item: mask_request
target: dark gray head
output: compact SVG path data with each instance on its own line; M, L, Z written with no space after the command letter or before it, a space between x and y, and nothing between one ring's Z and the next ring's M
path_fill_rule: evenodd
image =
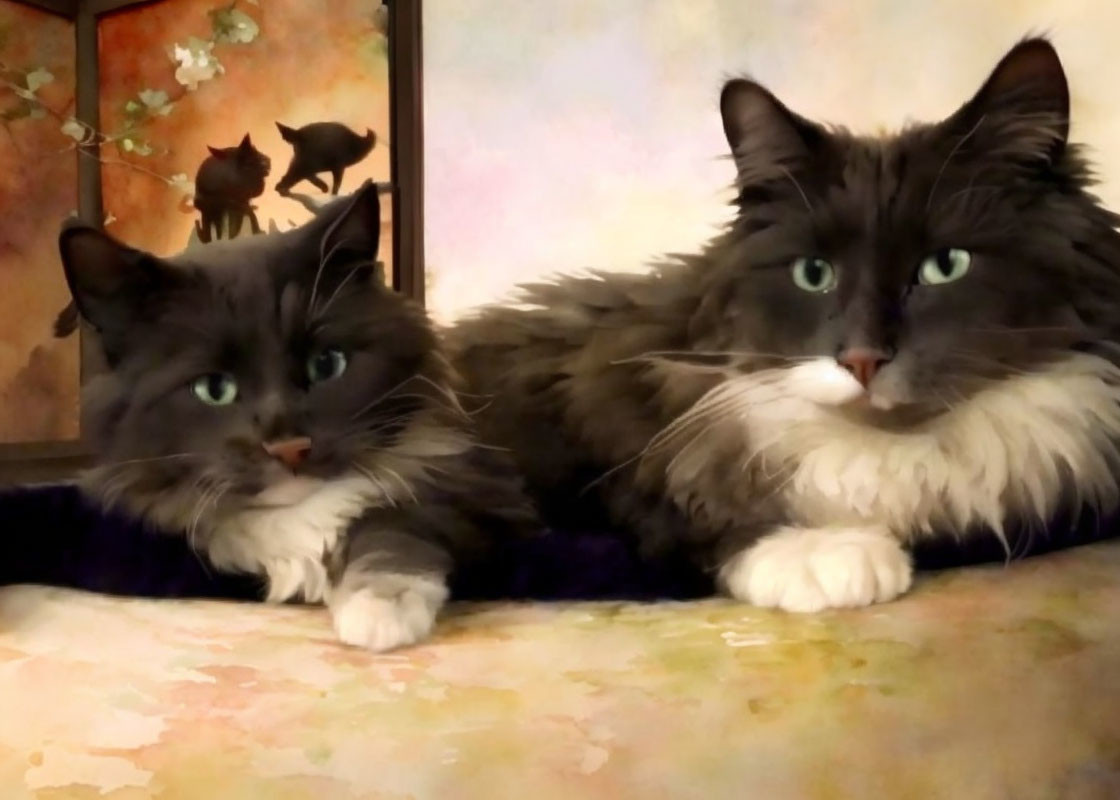
M258 196L263 192L266 178L270 174L271 160L253 145L249 134L245 134L237 146L221 148L208 146L210 157L204 162L198 178L205 184L218 180L234 181L238 188L252 197ZM214 191L221 188L203 185L199 191Z
M860 137L801 118L755 82L734 79L724 87L720 104L724 127L737 164L738 214L731 231L712 249L701 308L692 322L693 339L712 349L753 351L790 359L826 359L856 378L873 406L884 409L930 403L940 408L1007 372L1024 369L1081 343L1110 336L1118 308L1120 251L1113 217L1085 190L1090 176L1077 147L1068 143L1069 95L1061 63L1048 41L1033 39L1021 42L1002 59L974 97L941 123L917 125L886 138Z
M433 387L447 380L434 336L423 312L381 284L373 275L381 220L376 189L368 183L353 196L339 200L306 225L293 231L196 248L169 260L130 248L97 230L82 226L65 228L59 241L67 279L82 314L97 330L109 369L87 384L85 430L97 448L102 466L90 479L100 493L171 524L207 493L221 493L226 506L286 499L293 492L351 470L393 443L414 417L432 406ZM419 375L431 380L404 391L395 391Z

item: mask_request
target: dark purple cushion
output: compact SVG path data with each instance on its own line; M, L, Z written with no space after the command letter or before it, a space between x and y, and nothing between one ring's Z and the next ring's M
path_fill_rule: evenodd
M161 534L117 513L104 513L86 501L73 485L51 485L0 490L0 584L38 583L71 587L113 594L154 597L208 597L248 599L260 597L261 581L256 577L219 574L186 546L184 537ZM535 538L508 544L493 561L463 570L454 579L453 592L460 599L687 599L711 593L711 579L689 566L686 560L674 554L657 560L640 559L621 537L604 532L547 531ZM1108 537L1114 530L1113 520L1088 515L1071 525L1069 520L1055 522L1048 533L1011 532L1015 555L1021 557ZM950 540L920 545L914 553L919 568L941 568L1006 558L1002 547L993 536L972 536L963 543Z

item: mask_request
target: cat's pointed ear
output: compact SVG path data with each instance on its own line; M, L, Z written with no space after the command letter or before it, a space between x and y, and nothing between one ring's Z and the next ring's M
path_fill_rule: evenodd
M222 149L213 147L208 145L207 148L211 155L216 158L221 159L226 158L226 153Z
M321 212L326 226L319 243L320 264L328 271L334 266L342 266L349 274L357 265L368 265L368 270L363 266L360 277L367 277L372 274L378 253L381 227L380 200L376 185L367 179L350 197L336 202Z
M1019 42L1000 61L975 96L942 125L957 135L975 138L980 147L997 148L1003 154L1030 160L1050 161L1058 155L1067 142L1069 130L1070 100L1067 80L1058 55L1051 43L1041 38L1032 38Z
M241 152L250 152L254 149L251 140L250 135L246 133L240 143L238 147Z
M112 338L119 338L151 305L156 293L167 290L175 283L173 271L156 257L123 244L102 231L75 220L67 220L59 237L59 246L66 279L79 313L101 333Z
M720 108L724 130L737 167L739 188L758 184L785 176L809 159L827 137L823 129L791 111L764 87L750 80L735 79L726 83L721 93Z
M276 124L277 128L280 133L283 140L289 142L293 142L296 135L296 130L277 121Z

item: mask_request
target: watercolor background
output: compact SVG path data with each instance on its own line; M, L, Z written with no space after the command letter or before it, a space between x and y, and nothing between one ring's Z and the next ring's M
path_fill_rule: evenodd
M1028 32L1050 32L1066 67L1073 94L1072 136L1093 146L1105 183L1100 194L1112 206L1120 209L1120 117L1113 56L1120 37L1120 5L1112 0L860 0L851 3L832 0L572 0L544 3L514 0L424 0L426 258L430 273L429 307L446 321L479 303L499 299L514 283L557 271L587 267L634 270L664 252L693 250L726 220L732 173L716 105L722 81L731 74L752 73L799 113L867 131L946 116L975 91L1006 49Z
M262 226L283 230L310 219L311 211L273 191L292 154L273 124L278 120L295 127L318 120L336 120L360 132L372 127L379 142L369 158L347 171L341 191L351 191L367 178L389 181L389 103L387 47L379 0L213 0L164 0L103 18L99 26L103 197L107 230L129 243L165 256L182 250L188 243L196 215L190 204L194 176L209 146L235 146L246 132L273 163L265 194L255 201ZM90 133L73 126L74 48L72 27L62 20L0 0L0 78L0 113L30 101L38 113L3 120L6 132L0 131L0 391L0 442L71 439L77 435L78 338L57 341L49 333L55 316L68 300L55 243L59 222L76 207L75 141ZM381 260L392 269L390 203L383 197ZM17 92L39 68L54 76L28 101ZM306 182L294 190L319 195Z
M76 161L71 140L60 131L60 119L74 112L74 29L68 21L6 1L0 2L0 442L73 439L78 433L78 338L58 340L50 335L54 317L70 301L58 261L56 238L60 221L76 207ZM35 103L17 94L14 89L26 90L26 72L43 69L54 79L37 88ZM34 109L44 106L53 110L58 117Z

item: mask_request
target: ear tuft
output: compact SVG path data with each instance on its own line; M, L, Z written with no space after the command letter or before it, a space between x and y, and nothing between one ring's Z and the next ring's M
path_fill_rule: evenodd
M801 162L811 156L826 138L825 130L792 112L766 89L754 81L735 78L724 85L720 99L720 109L724 130L738 169L738 183L741 188L783 178Z
M338 199L322 209L314 221L307 226L308 233L316 238L312 240L317 246L315 253L317 257L312 263L315 267L313 293L330 292L342 282L353 282L367 280L376 273L375 267L378 255L381 225L380 214L380 201L376 185L367 179L359 189L349 196Z
M333 219L323 236L320 248L321 257L328 258L332 252L346 252L349 259L358 258L375 262L378 254L381 224L380 213L380 200L376 185L367 179L351 196L338 202L338 209L326 209L323 215Z
M173 281L171 271L151 255L124 245L99 229L68 219L59 236L59 248L66 279L80 314L98 330L110 337L119 337L151 305L154 294L169 287Z
M980 140L989 140L990 146L1010 155L1051 161L1066 144L1069 132L1070 100L1067 80L1061 62L1052 44L1044 38L1029 38L1018 43L1001 59L976 95L944 124L960 133L984 127Z

